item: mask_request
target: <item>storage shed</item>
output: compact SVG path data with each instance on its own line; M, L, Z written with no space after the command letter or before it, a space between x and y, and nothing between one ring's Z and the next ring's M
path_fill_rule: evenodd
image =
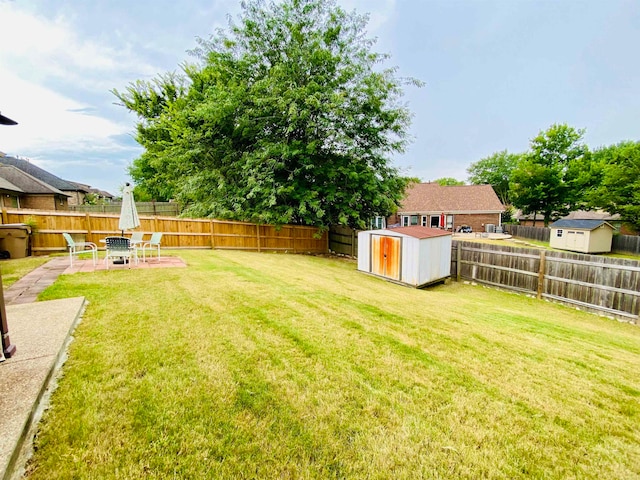
M402 228L363 231L358 233L358 270L385 278L397 282L418 288L440 281L450 276L451 251L452 233L443 230L418 226L400 227Z
M561 219L550 225L550 246L554 248L585 253L605 253L611 251L612 239L613 233L615 229L611 224L603 220L591 219L574 220L566 219Z

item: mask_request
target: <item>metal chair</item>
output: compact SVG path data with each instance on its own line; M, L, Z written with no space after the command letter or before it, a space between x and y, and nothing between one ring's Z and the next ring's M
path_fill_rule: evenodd
M156 249L156 255L159 262L160 256L160 244L163 234L164 233L154 232L151 236L150 240L142 244L143 258L143 262L146 262L146 249Z
M105 264L109 270L109 260L117 258L123 260L131 269L131 262L132 258L137 264L138 260L136 249L131 247L130 239L125 237L108 237L105 239L106 245L106 249Z
M92 254L93 265L95 266L97 262L97 245L92 242L77 242L72 238L70 234L66 232L62 234L66 241L69 249L70 265L72 268L73 264L73 256L88 253Z

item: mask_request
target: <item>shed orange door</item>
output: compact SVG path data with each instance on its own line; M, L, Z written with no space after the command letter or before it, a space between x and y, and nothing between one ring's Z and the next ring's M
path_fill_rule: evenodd
M400 280L400 252L401 238L387 236L373 235L371 252L372 256L372 273L396 280Z

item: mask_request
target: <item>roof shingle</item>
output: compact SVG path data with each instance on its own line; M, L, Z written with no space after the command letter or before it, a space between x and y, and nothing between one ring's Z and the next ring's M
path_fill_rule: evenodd
M26 160L9 156L0 156L0 163L13 166L35 178L59 190L74 191L85 191L84 189L72 183L54 175Z
M461 213L500 212L504 211L504 207L498 198L491 185L442 186L436 183L410 184L398 213Z
M60 190L34 177L14 166L0 164L0 177L6 180L12 184L20 188L24 193L31 194L55 194L67 197L69 196Z

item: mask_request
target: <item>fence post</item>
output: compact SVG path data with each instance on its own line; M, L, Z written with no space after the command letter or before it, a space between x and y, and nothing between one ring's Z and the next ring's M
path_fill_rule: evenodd
M211 246L212 250L215 249L215 223L213 219L211 219L210 222L210 230L211 242Z
M459 282L461 281L461 263L462 251L462 247L460 242L458 242L456 248L456 281Z
M540 250L540 259L538 277L537 298L541 300L544 289L544 278L546 258L546 254L545 250Z
M257 249L259 253L261 251L260 240L260 228L259 224L256 224L256 229L257 245Z
M3 207L2 210L2 224L6 224L8 223L7 218L8 220L8 215L7 211L5 207Z
M353 229L351 229L351 257L354 258L355 256L355 230Z
M90 213L87 212L86 215L86 223L87 237L87 241L91 241L90 239L92 234L91 219Z
M297 230L297 226L293 226L292 229L292 250L295 255L296 252L296 242Z

